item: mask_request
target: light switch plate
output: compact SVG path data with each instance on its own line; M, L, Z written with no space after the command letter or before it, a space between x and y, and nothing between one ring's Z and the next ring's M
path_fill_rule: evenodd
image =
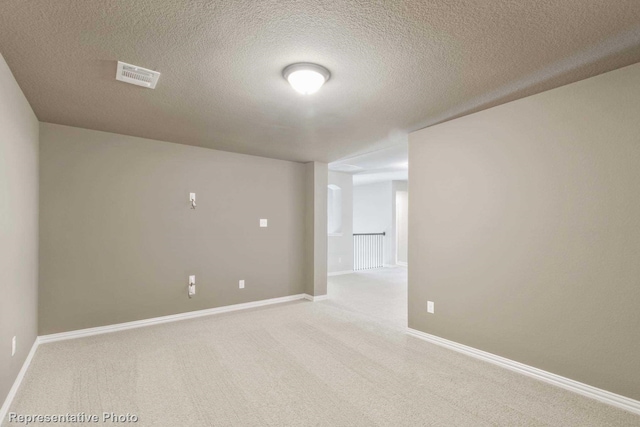
M266 228L268 225L268 220L266 219L260 219L260 227Z
M16 336L13 336L12 341L12 356L14 356L16 351Z
M239 287L240 289L244 289L245 287L245 280L239 280Z
M432 301L427 301L427 309L428 313L434 314L434 302Z

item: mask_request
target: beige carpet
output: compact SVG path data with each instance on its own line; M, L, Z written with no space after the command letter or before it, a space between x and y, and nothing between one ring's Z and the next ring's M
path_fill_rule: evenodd
M407 326L407 269L402 267L360 271L353 274L328 277L328 293L331 305L368 316L371 320L383 323L387 326L400 329L404 331Z
M480 426L492 425L515 426L640 426L640 417L405 335L397 325L403 314L384 309L385 304L401 306L403 270L335 277L331 279L329 300L315 303L302 301L45 345L41 346L10 410L24 414L102 413L137 414L139 426ZM368 303L357 307L356 288L365 292L384 287L384 283L399 287L379 299L362 294L362 299ZM371 288L366 287L367 275L371 276Z

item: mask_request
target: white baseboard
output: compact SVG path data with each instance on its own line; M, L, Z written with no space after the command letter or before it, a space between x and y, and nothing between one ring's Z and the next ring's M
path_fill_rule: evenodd
M59 333L40 336L38 339L41 344L96 335L120 331L147 326L206 316L274 304L298 300L305 298L305 294L294 295L257 301L213 308L147 319L117 324L84 329Z
M396 261L397 266L408 267L408 263L406 262Z
M24 362L22 367L19 372L0 410L0 425L2 424L5 417L8 412L12 402L17 392L26 373L36 351L38 347L40 339L36 338L27 357Z
M304 294L304 298L310 301L316 302L321 301L328 299L328 295L326 294L322 295L314 296L308 294Z
M408 328L407 333L415 337L436 344L461 353L537 379L573 392L631 412L636 414L640 414L640 401L636 400L601 389L527 365L499 356L439 337L410 328Z
M332 272L327 274L327 276L336 276L350 274L354 273L354 271L352 270L346 270L344 271Z

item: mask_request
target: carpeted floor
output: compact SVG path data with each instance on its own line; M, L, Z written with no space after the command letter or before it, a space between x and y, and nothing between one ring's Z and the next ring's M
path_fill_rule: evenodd
M22 414L111 413L136 415L140 426L498 426L640 426L640 417L529 378L410 337L401 330L406 315L404 275L407 271L395 269L330 278L329 301L318 302L301 301L44 345L40 347L10 410ZM3 426L14 426L7 417Z
M402 267L362 271L349 275L332 276L328 278L328 294L331 299L327 302L334 306L370 317L372 321L382 322L386 326L405 330L407 326L407 269Z

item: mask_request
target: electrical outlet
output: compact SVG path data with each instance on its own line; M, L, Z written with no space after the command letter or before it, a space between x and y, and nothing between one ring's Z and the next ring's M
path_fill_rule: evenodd
M432 301L427 301L427 309L428 313L434 314L434 302Z
M195 295L196 291L195 279L195 275L191 275L189 276L188 287L188 294L189 298L190 298Z
M340 257L339 256L338 261L341 265L342 261L342 258Z
M239 287L240 289L244 289L245 287L245 280L239 280Z
M16 336L13 336L12 341L12 351L11 355L14 356L16 351Z
M266 219L260 219L259 223L260 225L260 227L265 228L268 226L268 220Z

